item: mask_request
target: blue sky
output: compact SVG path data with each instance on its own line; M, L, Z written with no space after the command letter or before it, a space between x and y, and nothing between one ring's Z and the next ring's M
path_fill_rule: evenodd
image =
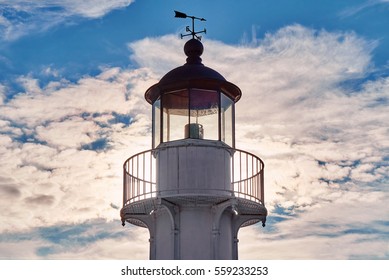
M148 255L148 232L132 226L121 227L119 219L122 192L121 165L128 156L151 147L151 108L143 98L144 92L167 72L185 62L182 48L185 41L178 38L190 21L174 18L174 10L205 18L197 27L208 29L203 41L205 49L202 61L242 88L243 97L237 104L236 147L252 152L264 159L266 166L266 198L269 215L267 227L253 226L240 231L240 257L247 259L389 259L389 129L388 111L389 93L389 0L334 1L280 0L212 1L90 0L86 1L66 0L0 0L0 196L1 200L0 259L61 259L76 258L99 259L146 259Z

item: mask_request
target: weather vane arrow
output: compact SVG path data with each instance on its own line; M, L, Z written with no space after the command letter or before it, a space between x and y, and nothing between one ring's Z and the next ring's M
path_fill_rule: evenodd
M178 18L191 18L192 20L192 28L191 30L189 26L186 27L186 32L190 32L187 34L181 34L181 39L187 36L189 36L191 35L193 39L196 38L197 40L201 40L202 37L201 36L197 36L197 34L204 33L206 34L206 30L204 27L204 30L195 32L194 23L195 20L205 21L207 20L203 18L199 18L194 16L190 16L184 13L178 11L174 11L175 13L175 17Z

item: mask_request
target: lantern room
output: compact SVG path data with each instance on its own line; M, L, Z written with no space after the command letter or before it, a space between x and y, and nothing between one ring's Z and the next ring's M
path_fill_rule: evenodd
M152 106L152 147L156 148L159 144L172 141L186 139L199 139L221 141L231 147L235 147L235 137L234 133L235 115L234 104L241 98L241 91L237 86L229 82L220 74L214 70L203 65L200 57L203 52L203 45L199 40L191 39L184 45L184 51L187 56L186 64L174 69L166 74L159 82L148 89L145 94L145 98Z

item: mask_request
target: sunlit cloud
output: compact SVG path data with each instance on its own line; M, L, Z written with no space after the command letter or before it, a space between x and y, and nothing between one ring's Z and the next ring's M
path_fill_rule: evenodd
M143 99L143 92L138 88L146 78L151 79L146 70L124 71L117 69L109 69L98 76L81 78L77 84L64 81L55 86L49 85L45 88L40 88L37 80L27 77L20 77L19 81L26 91L17 95L2 105L0 112L1 144L0 153L2 158L0 183L5 200L1 207L4 211L2 231L54 224L58 221L73 222L75 215L77 221L101 217L112 219L118 217L118 209L111 208L111 204L120 205L121 197L120 179L122 162L128 157L131 151L137 151L151 142L147 137L150 125L149 116L144 114L146 105ZM8 217L21 217L28 215L28 221L20 223ZM51 210L60 208L61 217L52 214ZM22 210L21 206L26 206L29 210Z

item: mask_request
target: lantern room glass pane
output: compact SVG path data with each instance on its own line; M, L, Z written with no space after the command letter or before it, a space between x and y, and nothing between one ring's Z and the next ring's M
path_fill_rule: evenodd
M228 97L222 93L221 94L221 141L225 142L228 146L234 147L233 122L234 124L234 102Z
M152 108L153 108L153 125L152 132L153 130L152 141L152 147L154 148L160 144L161 140L160 138L161 132L160 127L161 129L161 103L160 99L159 99L155 101Z
M219 118L218 114L219 110L219 92L210 90L196 89L190 89L190 104L189 102L190 109L190 124L186 125L185 133L187 138L207 139L212 140L219 140L219 134L218 123Z
M166 93L162 96L162 108L163 112L162 116L163 120L163 142L172 141L186 138L185 137L184 130L186 124L188 124L189 116L189 98L187 90L179 90L175 91Z

